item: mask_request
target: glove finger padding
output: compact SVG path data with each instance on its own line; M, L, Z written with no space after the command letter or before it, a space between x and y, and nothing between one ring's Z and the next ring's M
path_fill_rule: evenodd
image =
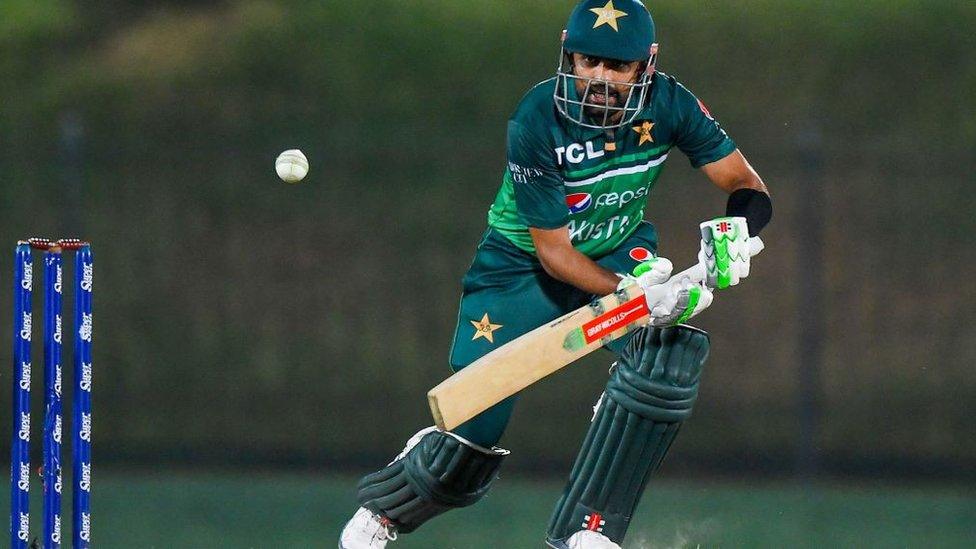
M645 290L651 286L660 284L667 281L670 277L673 270L673 265L671 261L666 258L660 257L656 257L651 260L643 262L634 268L633 273L636 278L639 285Z
M635 267L630 275L626 275L618 274L622 279L616 288L619 290L635 283L637 284L645 291L652 286L658 285L667 281L671 275L673 269L673 265L671 261L662 257L655 257L650 260L642 262Z
M675 286L663 300L653 305L650 314L651 318L650 325L658 327L670 326L685 322L707 308L712 303L713 295L711 291L703 285L684 280L680 286Z
M699 284L689 284L679 292L676 309L678 311L682 311L681 315L673 324L679 324L683 323L701 312L711 305L713 298L713 293L706 286Z
M704 265L706 274L706 285L711 288L723 289L737 284L749 275L750 265L750 252L748 226L745 217L721 217L700 224L700 230L702 235L699 261Z

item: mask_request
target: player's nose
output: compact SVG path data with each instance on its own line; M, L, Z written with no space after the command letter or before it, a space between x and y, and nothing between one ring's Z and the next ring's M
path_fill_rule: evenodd
M608 69L607 68L605 62L601 61L594 69L594 78L601 80L607 80Z

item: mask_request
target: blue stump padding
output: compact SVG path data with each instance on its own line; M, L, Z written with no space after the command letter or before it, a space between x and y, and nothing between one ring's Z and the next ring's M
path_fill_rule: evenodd
M45 407L43 453L43 514L44 518L43 547L50 549L61 547L61 503L62 481L61 453L62 437L62 368L61 364L62 346L62 256L60 250L51 250L44 253L45 276L44 325L45 397Z
M30 394L32 303L33 262L30 245L21 244L16 247L14 262L14 299L12 393L13 406L11 440L11 489L10 548L27 548L29 540L29 511L30 459Z
M72 547L89 548L91 539L91 520L90 497L91 492L92 390L92 333L93 257L88 243L75 239L60 240L32 239L17 244L14 261L14 297L12 399L10 547L26 549L31 542L29 506L31 421L30 412L33 264L32 249L44 250L44 396L44 415L41 474L43 481L43 534L40 541L43 548L60 548L62 541L62 495L63 371L62 366L63 332L63 251L75 251L74 298L73 410L71 428L73 438Z
M75 337L74 356L73 437L73 548L86 548L90 547L91 531L91 517L90 500L91 492L92 362L92 335L93 257L90 246L85 245L78 250L75 257Z

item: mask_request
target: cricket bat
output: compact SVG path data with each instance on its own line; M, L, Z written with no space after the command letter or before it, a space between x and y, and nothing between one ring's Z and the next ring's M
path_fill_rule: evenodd
M647 302L655 302L665 296L672 287L686 279L693 283L699 283L706 279L704 265L697 264L671 277L667 282L650 289L647 297L636 283L603 297L535 329L488 353L428 391L428 400L435 424L442 430L451 430L494 405L610 342L650 322ZM759 237L750 239L750 254L755 255L762 250L763 244Z

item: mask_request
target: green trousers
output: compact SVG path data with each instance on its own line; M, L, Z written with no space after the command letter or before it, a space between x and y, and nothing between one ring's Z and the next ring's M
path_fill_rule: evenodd
M544 270L536 257L514 246L508 239L489 228L478 246L475 257L462 282L463 289L454 339L450 355L450 365L454 371L458 371L489 352L525 333L588 303L595 297L549 276ZM645 222L614 252L595 260L603 267L618 273L630 273L635 266L657 250L657 234L652 224ZM499 441L510 418L517 396L513 396L456 428L455 433L481 446L491 447ZM619 353L628 340L627 336L609 346L610 350Z

